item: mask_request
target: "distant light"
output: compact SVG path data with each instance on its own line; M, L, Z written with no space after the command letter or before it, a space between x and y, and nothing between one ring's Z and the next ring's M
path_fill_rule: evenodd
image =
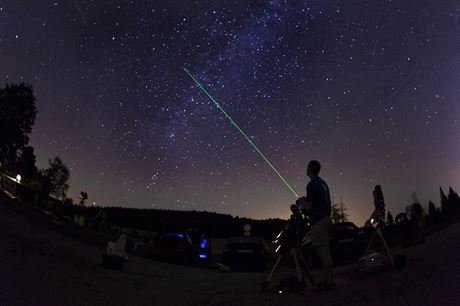
M20 183L22 178L20 174L19 173L16 177L16 181L19 183Z
M200 248L202 249L206 248L207 244L207 239L202 239L200 244Z
M199 258L204 259L208 258L207 257L207 255L205 254L199 254Z
M91 203L94 205L96 205L96 202Z

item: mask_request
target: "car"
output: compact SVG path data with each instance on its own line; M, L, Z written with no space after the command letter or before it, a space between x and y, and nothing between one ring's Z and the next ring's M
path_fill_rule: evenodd
M259 237L243 236L241 237L231 237L227 242L223 250L222 259L221 261L223 265L228 266L234 269L255 270L265 270L267 266L267 250L263 240Z
M330 241L330 246L331 254L335 263L342 262L353 262L355 261L364 254L366 247L366 238L363 231L352 222L345 222L341 223L336 223L332 224L332 227Z
M211 255L211 247L209 238L202 235L197 236L189 233L168 233L160 233L153 238L150 248L150 256L156 259L167 261L194 264L203 264L207 262Z

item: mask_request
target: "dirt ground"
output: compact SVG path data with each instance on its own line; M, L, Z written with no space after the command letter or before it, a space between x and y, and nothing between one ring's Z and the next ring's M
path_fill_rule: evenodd
M305 292L282 295L258 290L267 273L222 273L217 270L163 263L134 256L126 263L124 271L112 271L101 268L102 244L86 240L80 235L73 235L60 230L61 226L52 223L42 216L30 213L9 203L0 200L0 305L200 305L389 305L460 305L460 224L456 224L429 237L425 244L405 250L408 260L407 268L402 271L384 271L369 275L362 279L357 278L354 272L357 267L350 265L336 269L336 291L314 293L309 286ZM287 264L277 276L285 276L289 269Z

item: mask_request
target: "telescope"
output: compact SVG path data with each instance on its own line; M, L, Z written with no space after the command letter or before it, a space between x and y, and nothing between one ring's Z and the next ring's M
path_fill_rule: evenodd
M273 242L278 247L275 249L275 253L280 254L285 254L300 241L303 234L309 233L310 229L309 228L308 218L302 215L300 208L295 204L290 205L291 215L286 226L284 230L281 231Z
M311 236L309 219L297 204L290 205L291 215L284 230L279 233L277 237L273 242L276 246L275 253L279 255L274 265L270 271L266 280L262 285L262 291L266 288L271 280L283 256L290 254L294 262L296 274L296 279L297 285L305 285L304 281L304 277L308 278L312 285L315 283L311 272L306 260L310 256L311 248ZM279 292L283 292L290 289L284 287L280 284Z
M358 271L360 276L370 272L381 270L388 266L398 270L403 269L405 266L406 260L404 255L399 254L394 257L387 243L383 234L382 227L384 225L385 217L385 204L382 189L380 185L376 185L373 191L374 203L375 209L370 218L370 223L374 229L363 257L359 258L359 267ZM383 250L379 251L373 249L373 241L380 238L380 241L383 246Z

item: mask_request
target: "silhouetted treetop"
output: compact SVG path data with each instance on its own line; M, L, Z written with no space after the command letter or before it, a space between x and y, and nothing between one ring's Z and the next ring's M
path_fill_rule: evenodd
M17 171L24 179L29 180L33 178L37 175L38 171L37 167L36 166L36 157L34 153L34 148L30 146L26 146L22 151L19 157L18 158L16 165L16 169Z
M35 95L34 97L32 86L22 83L18 85L14 84L6 84L5 88L0 88L0 159L1 167L16 161L18 151L23 149L29 143L29 136L35 121L37 112L35 104Z
M50 167L42 171L44 176L48 178L49 182L49 193L61 199L65 199L67 192L69 188L68 182L70 177L70 173L67 167L58 156L53 159L50 159L49 162Z

